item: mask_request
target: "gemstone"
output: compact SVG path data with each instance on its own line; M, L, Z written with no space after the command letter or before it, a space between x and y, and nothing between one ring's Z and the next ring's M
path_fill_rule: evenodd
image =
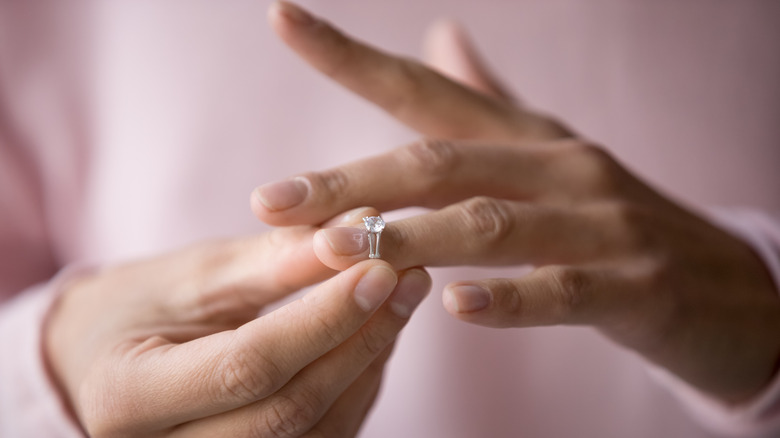
M385 227L385 222L381 217L377 216L371 217L364 217L363 220L367 230L370 233L381 233Z

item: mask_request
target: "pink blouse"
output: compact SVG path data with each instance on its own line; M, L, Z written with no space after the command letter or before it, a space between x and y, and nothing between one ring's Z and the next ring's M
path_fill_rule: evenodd
M243 0L92 1L0 1L0 437L78 437L83 434L64 411L41 354L41 330L61 279L81 264L108 264L159 253L206 238L266 231L248 210L248 195L255 185L312 169L322 169L405 143L417 137L376 109L311 71L276 39L265 24L266 2ZM569 121L578 131L607 146L624 163L655 186L696 208L720 206L712 219L752 245L780 284L780 223L770 215L780 213L780 3L760 0L724 1L515 0L511 2L454 0L399 0L384 2L308 0L306 5L356 36L393 51L416 55L425 26L440 15L458 18L471 30L487 58L524 100ZM497 330L459 323L443 310L437 292L452 279L514 275L517 269L436 268L434 291L405 329L388 370L380 398L361 435L369 437L644 437L777 436L780 432L780 379L749 405L729 410L587 328L567 327Z

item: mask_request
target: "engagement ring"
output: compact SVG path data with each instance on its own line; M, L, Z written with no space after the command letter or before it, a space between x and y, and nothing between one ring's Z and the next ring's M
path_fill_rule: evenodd
M379 246L381 234L385 227L385 221L379 216L374 216L372 217L364 217L363 220L368 233L369 245L369 258L373 259L380 258Z

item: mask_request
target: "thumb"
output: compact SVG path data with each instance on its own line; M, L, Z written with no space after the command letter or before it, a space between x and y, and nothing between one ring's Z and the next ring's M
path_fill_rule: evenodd
M511 102L515 100L511 94L506 88L491 72L475 48L463 27L458 23L449 19L442 19L433 23L429 28L424 39L424 56L429 65L443 74L461 83L490 96L504 101Z

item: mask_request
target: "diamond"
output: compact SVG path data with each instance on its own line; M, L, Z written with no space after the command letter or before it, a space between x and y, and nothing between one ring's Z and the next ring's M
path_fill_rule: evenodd
M383 219L379 216L375 216L371 217L364 217L363 220L367 230L370 233L381 233L384 229L386 224Z
M363 220L368 233L369 247L369 258L375 259L380 257L379 248L381 234L386 225L383 219L379 216L374 216L372 217L364 217Z

